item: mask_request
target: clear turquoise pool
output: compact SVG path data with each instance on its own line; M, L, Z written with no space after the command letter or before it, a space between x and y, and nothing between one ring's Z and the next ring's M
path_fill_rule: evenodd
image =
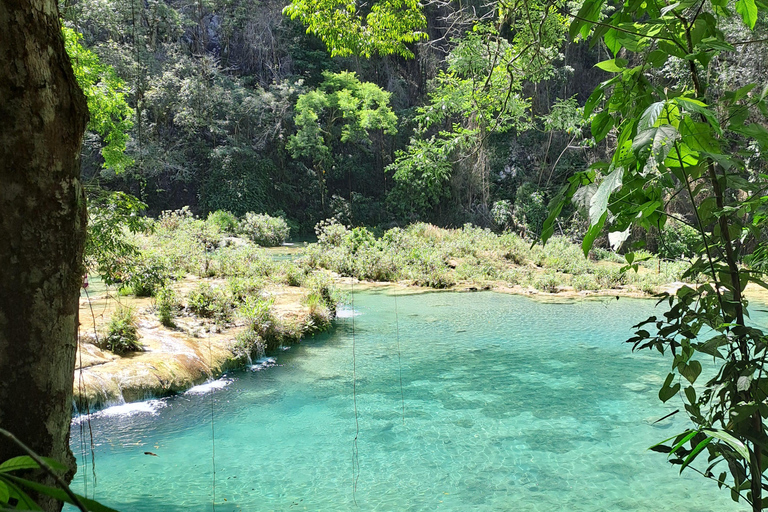
M215 511L309 510L314 511L661 511L694 512L743 510L715 485L692 473L681 476L661 455L647 450L650 445L676 433L682 419L652 423L680 405L659 403L656 392L669 364L651 352L633 353L624 341L632 325L652 313L654 301L615 299L547 304L521 297L489 293L438 293L392 296L390 292L354 294L354 313L344 310L335 330L275 355L274 362L229 375L228 379L171 399L104 411L90 419L95 447L95 487L89 453L84 461L82 445L90 440L85 421L73 423L72 447L82 467L74 481L75 489L123 511L213 511L213 463L215 459ZM353 342L355 347L357 426L353 396Z

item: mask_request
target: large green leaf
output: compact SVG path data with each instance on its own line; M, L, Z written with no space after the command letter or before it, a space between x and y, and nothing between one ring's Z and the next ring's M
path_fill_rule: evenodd
M0 504L7 503L10 497L10 490L8 486L5 482L1 481L0 482Z
M15 507L19 510L28 510L37 511L42 510L25 492L5 477L0 476L0 482L2 482L6 485L9 492L9 498L12 498L18 501Z
M621 166L616 168L612 166L609 173L600 184L597 190L590 200L589 214L589 218L591 226L595 226L604 215L607 209L610 195L621 187L623 178L624 170Z
M666 101L660 101L652 104L645 110L641 117L637 127L638 132L644 131L654 126L659 116L663 110L666 104Z
M748 460L749 458L749 453L747 447L740 441L727 432L720 430L703 430L702 433L723 441L733 448L743 459Z
M10 475L6 476L19 485L45 495L50 496L60 501L74 505L74 501L70 497L64 490ZM88 499L80 495L76 495L82 504L91 512L117 512L116 510L103 505L96 501Z
M610 59L603 61L599 62L594 66L606 71L615 73L622 72L626 67L628 60L624 59Z
M607 217L607 211L605 211L595 224L591 225L584 237L582 243L582 247L585 257L587 256L593 245L594 241L601 232L603 228L605 221Z
M758 15L758 9L755 0L738 0L736 3L736 11L741 15L744 22L750 29L754 29Z
M11 471L15 471L33 469L37 469L40 467L31 456L18 456L7 460L0 464L0 473L6 473ZM43 457L42 459L53 469L57 471L63 472L67 470L66 466L50 458Z

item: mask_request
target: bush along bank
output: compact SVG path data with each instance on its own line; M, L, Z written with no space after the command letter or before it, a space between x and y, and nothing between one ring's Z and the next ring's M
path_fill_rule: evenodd
M342 297L328 271L273 258L268 251L251 240L226 231L227 220L211 215L205 222L183 210L165 213L142 233L123 232L124 242L135 249L109 265L111 288L94 287L81 298L79 355L74 380L75 406L78 412L93 411L108 405L170 395L215 378L230 369L246 366L279 347L295 343L330 326Z
M595 249L586 258L579 246L562 237L555 237L545 245L536 245L512 233L498 235L489 230L467 225L460 229L442 229L429 224L417 223L404 229L396 228L385 231L379 238L363 226L350 229L332 220L320 223L316 229L319 242L306 249L303 264L311 268L324 268L341 275L369 281L404 281L413 285L442 289L456 286L504 289L521 292L572 293L604 292L634 294L653 294L669 284L681 280L686 264L681 261L662 261L650 253L642 251L633 254L638 269L627 268L624 257L607 250Z

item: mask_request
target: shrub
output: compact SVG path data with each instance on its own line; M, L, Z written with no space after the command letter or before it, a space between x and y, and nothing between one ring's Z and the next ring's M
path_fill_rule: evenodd
M222 232L226 233L235 234L238 228L238 222L235 216L230 212L223 210L217 210L214 212L210 212L206 220L208 224L215 226Z
M161 261L148 258L142 258L131 268L124 284L131 289L132 293L138 297L147 297L154 296L157 291L165 286L170 278L170 272L166 265Z
M108 331L104 343L104 347L116 354L120 355L128 352L139 351L143 350L141 345L138 341L138 334L137 323L133 309L119 305L112 316L108 325Z
M173 317L175 316L179 308L179 304L176 293L173 289L165 287L159 290L156 294L156 308L158 319L160 320L161 324L167 327L174 327Z
M227 322L231 320L234 305L231 297L220 289L212 286L207 283L200 283L196 289L191 291L188 296L187 303L189 309L198 316L206 318L213 318L218 322Z
M172 231L179 228L186 220L193 219L194 216L187 205L181 209L177 210L171 210L163 211L157 221L159 226L163 229Z
M660 257L668 259L673 259L689 257L698 253L698 248L700 244L700 233L694 228L690 226L674 220L669 220L660 233L658 248Z
M256 214L252 212L247 212L241 222L239 228L240 232L259 245L267 247L272 247L281 245L289 236L290 230L286 221L279 217L274 217L264 214Z
M259 297L248 297L245 302L240 308L240 315L247 321L247 329L257 335L260 340L263 340L264 346L267 350L277 349L287 337L289 337L288 333L275 316L272 309L274 299L266 299Z
M571 283L575 291L596 290L600 287L599 286L596 279L593 275L586 274L584 275L577 275L572 278Z
M260 295L265 285L264 281L256 278L249 278L233 277L228 280L229 291L234 302L239 303L244 303L248 297Z
M327 219L320 222L315 226L315 232L317 236L319 245L324 246L341 246L343 242L347 239L348 229L343 225L338 223L336 219Z
M543 273L535 279L533 284L535 288L541 291L552 293L557 293L561 282L557 275L549 273Z
M235 342L232 348L236 357L250 361L254 358L259 359L265 356L266 345L263 339L251 328L247 328L236 336Z

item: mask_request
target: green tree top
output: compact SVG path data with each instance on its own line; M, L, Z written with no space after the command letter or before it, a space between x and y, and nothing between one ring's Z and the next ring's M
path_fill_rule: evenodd
M332 56L346 56L354 54L369 57L376 53L383 55L395 54L408 58L413 57L413 52L408 48L408 44L427 38L427 34L422 30L426 27L426 19L417 0L380 0L374 3L365 15L359 12L357 2L353 0L294 0L283 11L293 19L298 18L307 28L307 32L315 34L323 40Z
M90 116L90 120L87 129L97 133L103 138L105 144L101 151L104 162L103 166L120 172L133 162L125 153L126 143L129 137L128 133L133 125L133 111L127 103L125 83L117 75L112 67L101 63L97 55L81 45L82 34L63 25L62 30L65 42L65 48L71 60L76 78L86 97Z
M318 88L301 95L297 101L294 120L298 129L296 134L290 137L287 147L295 158L307 158L319 163L330 157L331 146L334 141L345 143L370 144L369 133L374 130L380 130L389 135L396 134L397 118L389 105L390 94L373 83L361 82L353 71L336 73L324 72L324 80Z

